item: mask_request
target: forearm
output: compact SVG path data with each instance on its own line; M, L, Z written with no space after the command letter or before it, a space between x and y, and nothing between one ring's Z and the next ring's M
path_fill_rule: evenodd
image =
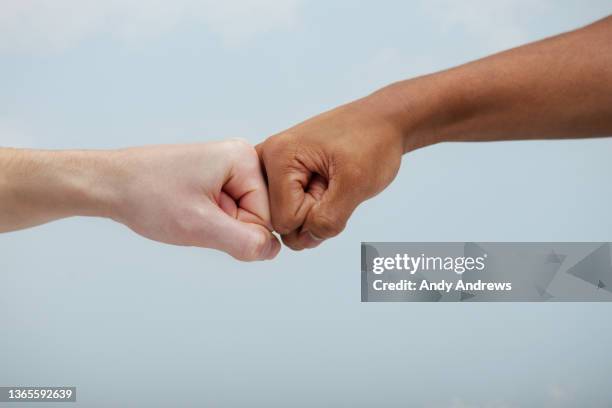
M444 141L489 141L496 140L592 137L612 135L612 16L584 28L504 52L446 71L394 84L372 95L391 107L387 115L401 128L405 151Z
M234 140L230 141L184 145L162 145L103 151L44 151L40 150L0 149L0 232L16 230L71 216L96 216L110 218L125 225L141 235L164 243L212 248L224 251L241 260L272 259L278 252L281 246L268 229L270 222L268 196L259 158L254 148L245 142Z
M29 227L62 218L79 215L90 216L109 216L115 199L112 181L115 170L110 158L111 152L95 151L51 151L20 149L4 149L0 150L0 233Z

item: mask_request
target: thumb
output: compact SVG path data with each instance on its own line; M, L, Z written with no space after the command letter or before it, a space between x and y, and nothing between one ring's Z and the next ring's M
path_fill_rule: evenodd
M286 146L278 142L267 141L255 147L266 169L269 195L269 202L272 224L276 232L280 234L288 234L302 226L308 211L315 201L305 192L313 173L301 162L295 159L294 154L289 152Z
M280 249L280 244L277 238L269 231L264 226L252 223L243 222L230 216L217 207L215 213L209 219L207 237L213 235L215 238L209 241L207 246L223 251L235 258L242 261L250 261L272 259L277 255Z
M351 188L352 183L344 183L340 180L336 178L329 181L328 187L321 199L314 204L310 210L302 227L302 231L307 231L316 239L321 240L333 237L343 231L348 220L355 209L362 201Z

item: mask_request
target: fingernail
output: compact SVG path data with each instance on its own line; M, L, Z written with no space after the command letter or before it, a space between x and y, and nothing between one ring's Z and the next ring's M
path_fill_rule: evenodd
M265 248L262 252L262 260L268 260L274 258L276 250L275 247L275 241L273 237L269 237L267 241L267 244Z
M302 231L300 234L300 240L304 246L306 248L311 249L317 247L323 240L315 236L311 233L307 231Z
M269 260L273 259L277 256L278 252L278 248L279 249L275 242L272 242L270 252L267 258L267 260Z
M270 254L272 250L272 243L270 239L268 237L267 242L263 250L262 251L260 259L264 260L269 258Z
M312 239L316 241L323 241L323 238L318 237L309 231L307 231L307 232Z

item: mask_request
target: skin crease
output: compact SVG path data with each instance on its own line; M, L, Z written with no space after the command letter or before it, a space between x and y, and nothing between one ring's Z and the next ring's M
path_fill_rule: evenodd
M258 157L253 147L239 139L205 144L149 146L111 151L44 151L0 149L0 232L24 228L74 215L103 216L124 224L142 236L169 244L215 248L226 252L240 260L248 261L274 258L280 250L280 244L270 231L271 227L267 192Z
M282 235L284 244L296 250L316 247L321 241L339 234L354 210L360 203L382 191L395 177L403 154L421 147L447 141L486 141L524 139L596 137L612 134L612 16L584 28L501 53L446 71L393 84L366 97L322 114L271 137L256 147L267 174L273 228Z
M548 138L596 137L612 134L612 16L584 28L501 53L445 71L393 84L366 97L317 116L272 137L257 146L257 153L244 142L235 141L181 146L153 146L105 152L77 151L56 152L8 149L0 149L0 232L23 228L74 215L102 216L118 220L143 236L166 243L217 248L243 260L270 259L278 253L280 245L268 229L271 223L287 245L296 250L313 247L341 232L357 205L385 189L398 173L402 154L426 146L445 141L483 141ZM265 183L257 155L265 168L269 193L269 209Z
M314 118L269 139L257 148L265 166L268 180L273 225L276 231L283 236L284 243L293 249L318 246L319 240L335 236L344 228L344 224L358 204L382 191L394 178L399 169L403 149L401 133L391 121L380 120L376 115L377 109L366 100L340 107Z

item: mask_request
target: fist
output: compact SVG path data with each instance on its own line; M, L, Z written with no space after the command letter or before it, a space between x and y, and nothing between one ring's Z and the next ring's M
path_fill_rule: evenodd
M231 140L214 143L183 145L151 146L118 150L114 154L119 199L112 213L112 218L126 225L139 234L154 240L172 244L213 248L225 251L237 259L248 261L274 258L280 250L280 243L270 231L271 227L267 189L255 149L244 141Z
M335 236L343 230L348 219L359 204L383 190L394 178L399 169L403 150L401 133L392 120L384 114L384 103L371 98L357 101L322 114L269 138L256 147L266 171L270 198L271 218L274 229L281 235L285 244L295 250L316 247L322 240Z

